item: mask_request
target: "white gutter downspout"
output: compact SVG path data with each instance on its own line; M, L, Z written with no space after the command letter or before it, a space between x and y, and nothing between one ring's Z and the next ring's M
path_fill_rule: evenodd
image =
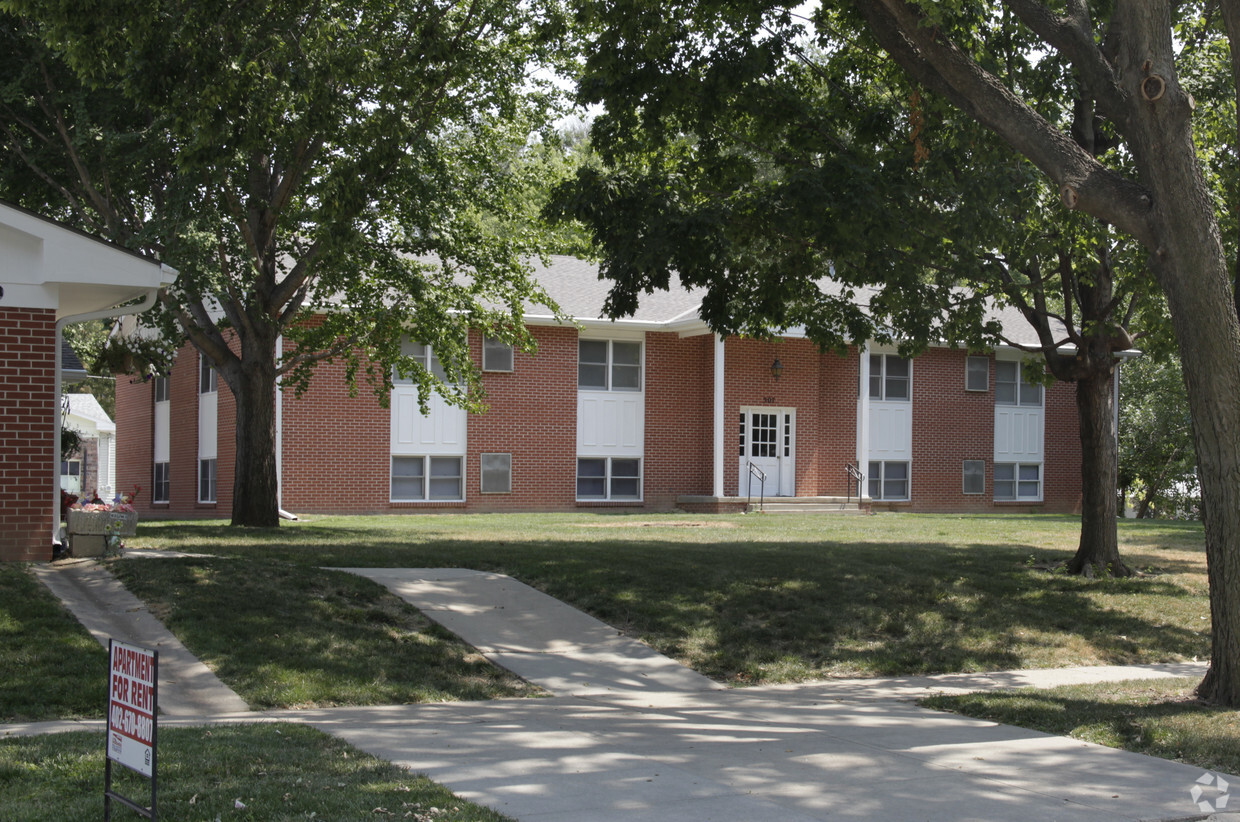
M725 381L724 377L725 355L724 339L718 334L714 334L713 433L713 482L712 495L717 498L724 497L724 467Z
M287 520L296 521L298 517L284 509L282 503L283 405L282 378L278 371L281 362L283 349L283 335L278 335L276 343L276 358L277 373L275 384L275 460L277 487L277 508L278 518Z
M63 328L70 324L142 313L154 305L159 288L151 288L145 295L139 304L108 308L61 318L56 321L55 332L54 402L56 410L54 417L54 438L55 468L53 475L53 542L59 542L60 516L60 448L62 426L60 408L62 389L61 371L63 363ZM161 264L161 270L176 272L165 264Z

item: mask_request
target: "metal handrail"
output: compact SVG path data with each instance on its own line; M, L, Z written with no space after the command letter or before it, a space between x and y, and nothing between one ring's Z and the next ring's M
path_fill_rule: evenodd
M751 462L747 462L748 472L751 477L756 476L760 482L760 510L764 512L764 489L766 478L766 473ZM748 489L747 510L751 507L752 501L752 482L747 484Z
M861 491L865 479L864 474L860 472L859 468L851 463L846 463L846 472L848 476L846 483L848 496L847 497L847 503L851 504L852 488L855 480L858 500L861 501Z

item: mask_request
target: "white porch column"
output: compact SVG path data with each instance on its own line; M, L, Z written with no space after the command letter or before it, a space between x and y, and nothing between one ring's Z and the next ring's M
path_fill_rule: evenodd
M860 361L859 366L857 433L856 453L859 470L864 474L868 474L868 458L870 434L870 402L869 391L870 369L870 344L868 341L859 348ZM862 487L862 494L866 493L868 488Z
M713 497L724 497L724 432L725 418L724 413L725 383L724 376L725 364L724 341L720 335L714 334L714 387L713 414Z

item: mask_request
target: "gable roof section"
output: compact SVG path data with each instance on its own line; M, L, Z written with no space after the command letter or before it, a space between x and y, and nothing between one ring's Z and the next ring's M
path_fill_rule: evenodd
M703 292L686 290L677 282L671 283L668 291L658 291L642 295L635 315L614 322L603 317L603 307L612 284L610 280L600 279L598 264L568 256L557 255L550 258L550 265L535 262L533 277L559 306L563 313L585 325L603 324L636 327L656 327L664 331L667 325L686 320L697 320ZM553 321L555 316L546 306L538 305L527 310L526 317L530 322Z

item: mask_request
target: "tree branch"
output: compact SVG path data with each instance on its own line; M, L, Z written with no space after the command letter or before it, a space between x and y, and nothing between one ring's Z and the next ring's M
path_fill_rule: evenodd
M1067 135L1059 131L933 27L908 0L852 0L880 44L913 78L939 93L998 136L1033 163L1055 182L1065 205L1102 219L1125 230L1149 249L1158 245L1151 221L1151 198L1145 189L1100 164Z

